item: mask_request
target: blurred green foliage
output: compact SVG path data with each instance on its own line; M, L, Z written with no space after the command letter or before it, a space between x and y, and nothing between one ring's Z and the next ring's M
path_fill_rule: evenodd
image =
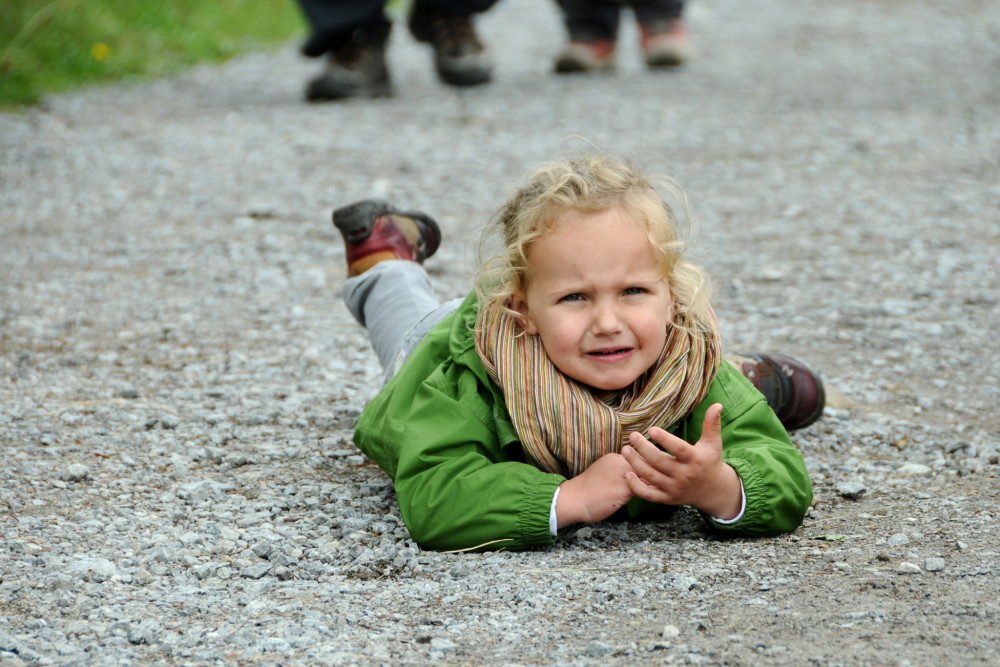
M307 26L294 0L0 0L0 107L14 108L37 104L45 93L61 91L93 82L169 74L198 62L223 60L245 51L276 46L295 36L304 36Z

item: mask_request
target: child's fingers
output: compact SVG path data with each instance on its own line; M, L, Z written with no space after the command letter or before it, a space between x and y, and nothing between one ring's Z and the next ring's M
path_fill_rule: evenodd
M685 462L689 460L692 454L691 445L682 439L677 437L665 430L657 427L652 427L649 431L649 438L660 447L657 447L651 443L647 444L661 455L665 452L673 459L679 462Z
M710 406L706 412L703 424L702 436L699 442L703 444L709 445L721 452L722 451L721 420L722 405L717 403Z
M622 454L632 469L645 483L659 487L664 486L669 480L670 472L676 463L671 455L662 451L650 442L637 433L632 433L629 438L630 444L622 449Z
M625 475L626 481L633 494L648 501L662 504L671 502L671 496L662 489L658 487L649 484L635 472L630 472Z
M670 455L661 450L652 443L637 432L634 432L629 435L630 448L628 445L622 449L622 454L628 461L631 466L635 469L636 465L644 465L654 467L658 469L672 458Z

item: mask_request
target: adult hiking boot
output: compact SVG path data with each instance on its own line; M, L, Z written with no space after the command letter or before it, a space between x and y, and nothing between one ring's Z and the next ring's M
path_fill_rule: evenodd
M736 367L765 397L768 404L788 431L804 428L812 424L821 417L825 402L825 394L821 377L800 360L778 354L741 353L727 356L726 360Z
M395 210L387 201L370 199L360 201L333 211L332 216L333 223L340 232L345 242L349 276L360 275L379 262L390 260L407 260L421 263L436 252L441 240L440 229L435 220L422 212L412 211L403 212Z
M683 20L678 18L661 21L648 21L640 24L640 39L645 58L646 65L651 68L674 67L681 65L691 59L694 53L694 47Z
M323 101L362 96L373 97L391 94L391 84L385 61L385 50L389 30L379 27L359 28L351 33L350 37L330 53L328 62L322 74L310 81L305 95L309 101Z
M428 44L433 48L436 70L441 80L455 86L472 86L486 83L491 79L492 69L486 52L473 27L471 16L459 14L439 7L429 5L421 0L415 0L409 19L409 29L417 40Z
M555 72L561 74L600 71L612 71L615 66L615 41L610 39L597 39L592 41L571 40L558 55L554 67Z

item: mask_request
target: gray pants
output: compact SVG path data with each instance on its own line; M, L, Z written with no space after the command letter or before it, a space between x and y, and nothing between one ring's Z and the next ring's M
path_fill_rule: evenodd
M439 322L457 309L463 299L454 299L442 304L434 294L427 274L422 265L411 261L400 260L381 262L359 276L349 278L343 287L342 294L346 305L359 324L366 328L372 345L385 372L385 382L391 378L424 336Z

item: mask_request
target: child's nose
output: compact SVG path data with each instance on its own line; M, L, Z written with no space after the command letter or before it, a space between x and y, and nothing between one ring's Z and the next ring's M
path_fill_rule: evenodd
M599 304L595 309L594 318L594 327L595 333L602 334L609 334L618 333L621 329L621 319L617 309L610 304L606 305Z

